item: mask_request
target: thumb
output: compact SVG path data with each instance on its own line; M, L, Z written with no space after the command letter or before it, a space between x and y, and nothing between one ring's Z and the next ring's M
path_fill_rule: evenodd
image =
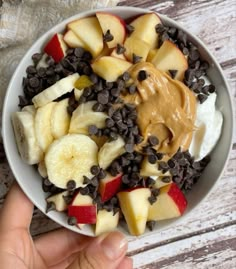
M125 237L121 233L117 232L113 232L108 234L102 235L94 240L89 246L79 253L77 257L71 265L66 269L86 269L84 268L95 269L99 268L104 269L116 269L121 262L124 258L127 250L127 241Z

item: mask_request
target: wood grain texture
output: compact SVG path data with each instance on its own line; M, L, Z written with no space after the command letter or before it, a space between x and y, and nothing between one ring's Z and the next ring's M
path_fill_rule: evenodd
M222 177L216 185L213 192L195 210L173 227L164 229L158 234L149 233L138 238L133 238L129 239L129 255L133 257L135 268L144 269L156 269L160 268L169 269L190 269L194 268L207 269L213 268L220 269L231 269L235 268L236 260L236 131L233 140L234 144L231 152L229 161ZM179 22L194 34L201 38L215 56L221 66L230 86L234 104L236 104L236 0L194 0L184 1L178 0L172 1L165 0L161 1L147 0L127 0L121 1L119 5L126 5L147 8L165 14ZM31 226L31 231L32 235L36 236L54 229L60 227L37 209L35 209ZM0 207L2 206L6 194L11 183L14 179L6 161L2 155L3 150L0 145Z

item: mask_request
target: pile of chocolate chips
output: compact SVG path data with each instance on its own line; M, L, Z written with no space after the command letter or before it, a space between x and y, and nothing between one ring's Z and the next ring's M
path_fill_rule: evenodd
M200 103L203 103L207 98L209 94L215 92L215 86L211 84L209 85L205 85L205 81L202 76L206 75L209 64L207 61L203 61L200 57L200 53L197 47L191 42L187 40L187 35L181 30L174 27L169 27L159 23L156 27L156 31L159 35L159 42L158 47L160 47L165 40L169 40L175 44L182 51L184 55L188 56L188 68L185 73L184 83L196 94ZM176 70L169 70L170 75L171 75L173 79L176 73Z
M48 64L48 67L41 67L37 69L36 67L43 55L42 53L35 53L32 58L34 65L27 66L26 73L26 77L23 78L23 88L24 96L19 96L19 106L22 107L32 104L32 98L39 93L45 89L49 87L61 79L78 71L80 75L84 74L89 75L92 73L92 70L89 62L91 61L92 57L90 53L82 48L77 48L75 49L69 49L66 56L58 63L55 63L52 57L48 56L46 59L46 63Z

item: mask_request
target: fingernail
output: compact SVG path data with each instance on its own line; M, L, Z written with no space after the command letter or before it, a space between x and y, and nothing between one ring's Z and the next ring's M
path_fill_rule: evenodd
M127 249L127 240L124 235L118 232L113 232L109 234L102 240L101 245L104 253L107 257L107 258L111 260L119 258Z

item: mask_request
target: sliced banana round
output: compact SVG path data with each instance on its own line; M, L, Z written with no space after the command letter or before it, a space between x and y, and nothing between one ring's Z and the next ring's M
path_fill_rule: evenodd
M78 73L74 73L74 74L68 76L58 81L54 84L46 89L35 96L33 97L32 101L34 105L36 108L39 107L43 106L53 101L63 95L67 93L72 91L74 89L74 85L75 81L79 78L79 74Z
M69 134L54 141L49 147L47 152L45 156L45 163L48 175L49 180L56 186L60 188L67 189L67 184L70 180L74 180L76 184L76 188L84 185L83 183L84 179L83 176L92 177L90 169L93 165L97 165L97 160L98 148L95 142L89 137L85 135L81 134Z
M91 101L89 102L83 103L79 105L77 109L73 112L70 124L69 133L73 133L88 134L88 127L91 125L95 125L99 128L104 128L105 126L105 121L108 116L106 113L102 112L97 112L93 111L93 107L96 102L95 101Z
M57 139L58 138L67 134L69 129L70 121L70 116L68 112L67 113L68 101L69 99L67 98L65 99L60 101L56 103L52 111L51 118L51 130L53 137Z
M47 149L50 144L52 143L53 139L52 133L51 130L51 117L52 111L54 107L56 104L56 102L51 102L46 105L39 108L37 110L35 117L35 131L37 140L40 147L45 153Z
M16 140L17 144L18 150L23 161L31 165L38 163L43 159L43 152L39 146L36 139L34 121L34 115L27 111L19 111L21 112L17 112L13 113L12 118L12 122Z
M115 140L110 142L106 142L100 149L98 154L98 158L99 166L104 169L106 169L112 162L114 160L125 152L125 147L124 149L125 143L124 141L119 135L118 139Z

